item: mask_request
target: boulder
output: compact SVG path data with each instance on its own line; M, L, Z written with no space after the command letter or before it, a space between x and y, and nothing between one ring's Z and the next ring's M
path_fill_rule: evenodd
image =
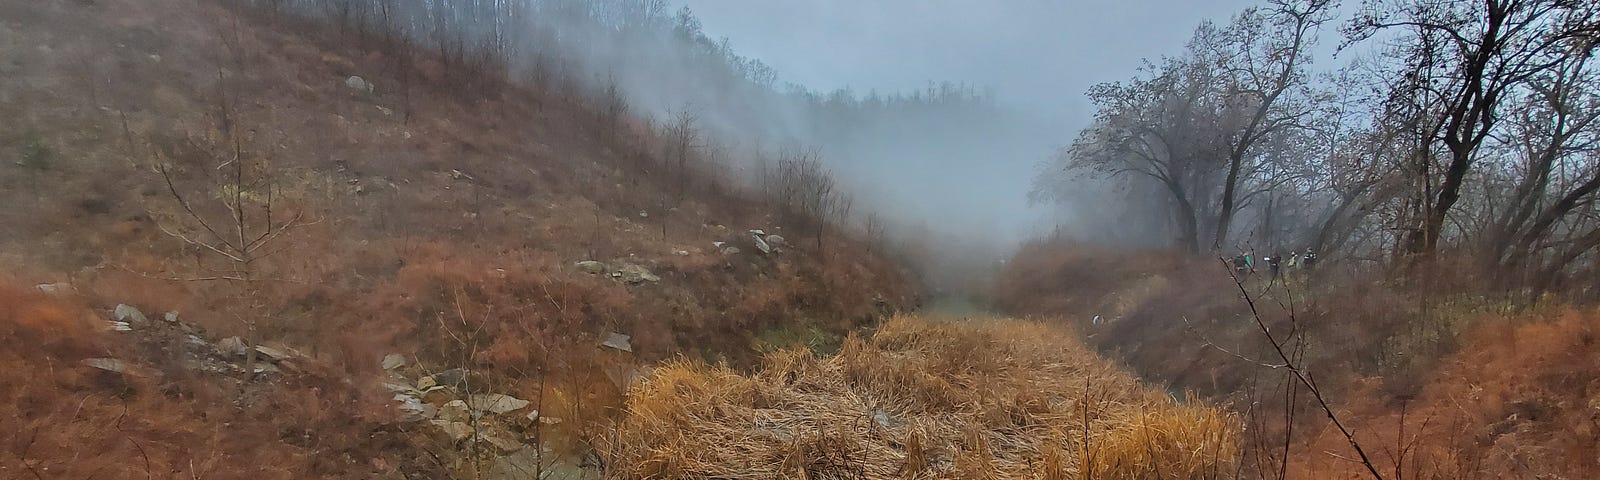
M536 410L531 410L526 414L517 418L516 421L517 426L525 430L533 428L537 423L540 417L540 411Z
M788 246L785 238L779 235L766 235L763 239L766 243L773 247L784 247Z
M759 235L752 235L753 244L758 251L764 254L770 254L772 251L772 247Z
M495 414L503 414L527 407L530 402L507 395L495 393L487 394L474 394L470 396L468 404L476 411L480 413L487 412Z
M401 367L406 364L406 360L404 356L399 354L389 354L382 358L381 366L385 370L393 370ZM420 386L419 384L419 388L426 388Z
M601 344L601 346L623 351L626 352L632 352L631 341L631 336L614 332L610 332L605 340Z
M465 422L470 421L471 417L469 409L465 401L459 400L451 400L438 409L438 418L443 420L455 422Z
M175 311L168 311L163 316L164 321L171 324L177 324L179 321L179 313Z
M416 388L420 390L427 390L437 386L437 381L434 376L424 376L417 381Z
M574 266L581 272L588 274L600 274L604 273L608 270L608 266L602 262L591 260L576 262Z
M618 271L622 280L630 284L638 284L648 282L659 282L661 279L642 266L634 264L623 264Z
M248 347L244 343L240 337L234 336L225 338L215 344L216 347L220 353L226 356L237 357L241 357L245 356Z
M359 76L350 76L345 81L346 86L351 89L361 93L371 94L374 90L374 84Z
M113 318L117 321L125 322L136 326L146 324L148 321L141 311L132 306L124 304L118 304L113 311Z

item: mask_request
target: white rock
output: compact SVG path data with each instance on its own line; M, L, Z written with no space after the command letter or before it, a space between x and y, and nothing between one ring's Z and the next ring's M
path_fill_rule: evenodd
M132 327L128 322L118 321L107 321L107 329L111 331L118 331L123 332L132 331Z
M262 345L257 345L254 350L262 356L271 361L277 362L289 359L293 357L293 355L283 350L278 349Z
M102 370L117 373L123 373L127 367L121 360L110 358L90 358L80 361L85 365Z
M127 322L132 325L145 324L148 320L138 309L132 306L124 304L118 304L113 311L113 318L118 321Z
M374 85L363 78L359 76L351 76L346 79L345 84L349 88L364 93L372 93L374 90Z
M42 284L36 285L36 289L44 293L54 295L63 295L72 293L73 289L71 283L58 283Z
M475 410L479 412L488 412L496 414L502 414L521 409L528 406L530 402L507 395L495 393L488 394L473 394L469 399L469 405Z

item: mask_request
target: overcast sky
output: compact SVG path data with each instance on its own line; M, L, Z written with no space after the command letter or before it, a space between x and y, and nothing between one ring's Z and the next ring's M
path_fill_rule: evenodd
M1245 0L680 0L700 17L708 36L729 38L737 52L760 59L777 69L782 79L824 91L848 86L860 91L875 89L886 91L920 88L930 81L963 81L992 89L1002 102L1027 107L1061 120L1088 118L1082 92L1093 83L1127 78L1143 59L1178 53L1201 18L1222 19L1256 2ZM1070 125L1067 136L1080 125Z

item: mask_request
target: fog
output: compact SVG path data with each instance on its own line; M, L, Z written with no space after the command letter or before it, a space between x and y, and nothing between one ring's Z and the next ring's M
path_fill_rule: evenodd
M923 131L867 142L858 153L871 157L859 163L834 162L834 169L858 182L874 185L876 205L912 219L928 219L935 230L980 233L1005 243L1073 218L1057 218L1055 208L1030 207L1025 194L1043 159L1073 138L1093 114L1083 94L1092 84L1125 79L1146 59L1168 54L1185 41L1202 18L1222 19L1254 3L1245 0L1157 1L1126 2L1117 0L984 2L968 0L889 0L865 2L846 0L786 1L684 0L710 37L727 38L735 51L771 65L781 78L817 91L908 91L945 81L974 85L991 94L1010 122L1004 125L975 125L981 135L957 135L954 143L947 132ZM933 158L922 157L919 142L946 143Z

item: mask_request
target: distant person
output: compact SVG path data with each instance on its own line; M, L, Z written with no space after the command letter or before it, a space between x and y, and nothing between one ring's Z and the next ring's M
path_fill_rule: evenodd
M1280 271L1282 255L1267 257L1264 259L1268 266L1270 274L1271 280L1275 281L1280 278Z
M1308 248L1303 256L1302 263L1305 269L1310 270L1314 267L1317 261L1317 255L1313 250Z
M1284 265L1287 269L1292 270L1296 268L1298 264L1298 259L1300 255L1299 251L1297 250L1291 252L1287 257Z
M1238 276L1243 276L1247 274L1249 269L1249 264L1248 257L1242 253L1233 257L1233 265Z

